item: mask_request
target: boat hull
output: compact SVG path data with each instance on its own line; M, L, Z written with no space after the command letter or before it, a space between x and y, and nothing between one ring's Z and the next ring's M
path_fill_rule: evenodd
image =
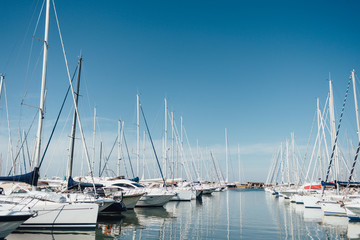
M32 216L33 216L33 213L27 212L29 213L25 213L18 211L1 211L0 214L0 239L2 239L9 235L12 232L18 228L23 222L27 220Z
M96 228L96 225L98 213L99 204L75 203L71 204L65 203L56 203L42 202L42 204L37 204L30 209L36 212L36 216L29 219L20 225L19 229L57 229L72 230L74 229L91 230Z
M136 207L161 207L163 206L172 199L174 195L173 194L170 194L166 195L145 195L140 198L136 205Z
M174 190L176 194L176 195L171 198L171 201L191 201L192 198L194 194L193 194L192 190L184 190L178 189Z

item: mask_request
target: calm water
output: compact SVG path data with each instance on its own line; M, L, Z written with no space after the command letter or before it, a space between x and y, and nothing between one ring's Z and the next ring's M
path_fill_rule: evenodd
M100 219L96 231L71 233L14 233L8 236L7 240L22 239L93 239L194 239L356 239L360 239L360 222L349 222L347 218L322 216L321 210L304 209L303 205L292 204L285 200L277 198L263 191L244 191L230 190L225 192L217 192L210 196L203 196L203 201L179 202L170 202L163 208L140 208L125 213L117 218L107 219Z

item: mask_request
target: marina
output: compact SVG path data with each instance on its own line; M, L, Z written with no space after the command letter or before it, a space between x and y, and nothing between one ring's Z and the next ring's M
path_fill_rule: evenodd
M189 202L170 202L160 208L137 208L128 211L117 217L99 219L95 230L84 232L46 232L38 231L34 233L24 232L17 232L10 235L5 239L11 240L20 239L118 239L310 239L358 239L360 235L360 222L354 222L344 217L323 216L321 210L313 209L307 209L302 205L292 203L282 198L277 198L262 190L229 190L225 192L218 192L203 197L202 201L196 200Z
M13 240L30 239L140 239L360 239L360 122L358 102L360 78L357 74L360 62L359 33L360 25L356 18L360 3L353 0L342 3L329 2L243 1L130 1L76 1L35 0L26 2L6 1L1 4L0 22L4 23L0 45L0 239Z

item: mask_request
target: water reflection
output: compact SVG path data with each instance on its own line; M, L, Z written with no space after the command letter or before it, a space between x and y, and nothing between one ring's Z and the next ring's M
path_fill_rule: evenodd
M58 233L60 232L42 231L33 231L29 232L19 232L13 233L7 237L6 236L6 240L40 240L38 239L45 240L67 240L71 239L84 240L95 240L95 231L87 231L81 232L83 231L71 232L64 232Z
M347 237L351 239L360 239L360 222L354 222L350 221L348 224L347 229Z
M28 233L19 233L11 234L7 239L11 240L18 239L118 239L202 239L360 239L360 222L349 222L347 218L323 216L321 209L305 209L303 205L295 204L281 198L277 198L262 191L230 191L224 192L218 192L203 197L202 201L180 202L171 202L160 208L136 208L123 214L99 219L96 231L81 233L38 233L34 234Z

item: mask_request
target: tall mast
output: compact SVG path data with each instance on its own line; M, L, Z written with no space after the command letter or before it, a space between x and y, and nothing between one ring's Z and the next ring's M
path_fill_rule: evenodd
M227 128L225 128L225 146L226 150L225 148L226 152L226 183L228 183L228 169L229 171L228 166L228 148L227 133Z
M180 129L181 127L180 132L180 145L181 143L180 148L181 149L183 150L183 118L181 115L180 120L180 126L181 124ZM176 174L178 174L178 163L176 166Z
M322 118L320 109L319 104L319 98L317 98L317 113L318 131L318 136L317 136L319 140L318 141L318 160L320 167L321 171L322 169L322 165L321 148L321 130L322 129L321 126ZM312 175L311 181L315 180L314 179ZM320 179L322 177L321 174L319 175ZM313 174L314 176L314 173Z
M75 137L76 131L77 115L75 110L74 112L72 128L70 144L69 153L69 165L68 170L67 177L68 181L69 179L72 175L73 162L74 152ZM81 66L82 62L82 58L81 56L78 63L79 67L77 78L77 89L75 94L76 96L75 103L77 107L78 105L79 92L80 84Z
M333 93L332 82L330 78L329 83L329 105L330 121L331 139L332 147L335 143L336 134L335 121L334 104ZM334 160L334 179L337 180L338 174L338 157L337 150L335 147Z
M1 96L3 83L4 79L4 75L2 74L0 74L0 98Z
M144 180L145 169L146 161L145 163L146 152L145 154L146 146L146 131L144 131L143 138L143 168L141 180Z
M164 153L163 151L164 157L164 161L163 165L165 170L165 179L166 177L166 170L167 154L168 151L167 146L167 100L168 99L164 98L165 110L165 117L164 115L165 119L164 130L165 134L164 139Z
M92 148L93 152L92 167L92 171L95 172L95 147L96 131L96 107L94 107L94 115L93 130L93 139L92 146L93 144Z
M118 175L119 177L120 175L120 165L122 150L122 145L124 137L124 121L119 120L119 130L120 128L119 137L119 144L118 153L119 159L119 163L118 168L119 166Z
M357 100L356 86L355 81L355 70L352 70L351 75L353 84L354 100L355 108L356 118L357 128L357 132L359 141L360 143L360 133L359 116L359 110Z
M14 157L13 158L12 143L11 137L10 122L8 112L7 98L6 95L6 88L4 89L5 97L6 112L7 118L8 128L9 140L10 152L12 163L12 169L14 176L16 172L16 163ZM1 96L2 91L2 87L4 84L4 80L5 78L3 74L0 74L1 81L0 82L0 98ZM19 169L20 171L20 168Z
M299 177L298 177L300 173L297 171L299 171L298 167L296 163L295 156L295 139L294 132L291 132L291 140L292 156L292 168L291 168L293 172L292 173L294 177L293 178L293 184L295 180L298 185L299 181Z
M174 114L175 113L171 112L171 119L172 135L172 159L171 157L172 163L174 163L175 147L175 141L174 143L175 138L174 125ZM165 169L165 174L167 171L167 169Z
M199 142L197 138L196 143L197 150L196 148L197 154L197 166L199 170L200 174L198 174L202 176L202 171L200 163L199 147Z
M139 119L139 107L140 103L139 98L139 94L136 95L137 99L137 150L136 155L137 153L137 176L139 176L139 166L140 150L140 136Z
M117 176L120 176L120 170L121 154L121 139L120 141L121 135L121 129L120 131L121 125L121 120L118 120L118 157L117 172Z
M41 142L42 131L44 114L45 92L46 81L47 65L48 46L49 24L49 23L50 1L51 0L46 0L46 19L45 24L44 43L44 47L43 62L42 73L41 92L40 96L39 115L38 128L36 138L35 159L34 169L38 169L39 167L40 160Z
M289 186L290 186L291 181L290 178L290 170L289 155L289 141L287 138L286 143L286 157L287 173L287 178Z
M283 153L283 143L281 143L280 148L281 164L281 172L282 176L281 180L281 184L284 184L284 168Z
M239 182L241 182L241 169L240 154L240 147L238 143L238 155L239 169Z

